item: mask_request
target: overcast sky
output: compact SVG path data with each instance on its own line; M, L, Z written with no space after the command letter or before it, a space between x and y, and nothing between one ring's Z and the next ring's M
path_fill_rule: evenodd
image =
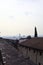
M37 29L39 35L43 35L43 0L0 0L0 33L1 31L0 35L4 36L2 35L6 36L4 35L15 35L21 33L19 34L28 35L34 35L34 28L36 25Z

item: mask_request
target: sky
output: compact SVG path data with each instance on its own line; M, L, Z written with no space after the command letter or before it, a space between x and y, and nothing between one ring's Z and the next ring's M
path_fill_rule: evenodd
M36 25L37 29L38 35L43 35L43 0L0 0L0 36L4 36L8 35L9 36L13 36L18 34L25 35L34 35L34 29Z

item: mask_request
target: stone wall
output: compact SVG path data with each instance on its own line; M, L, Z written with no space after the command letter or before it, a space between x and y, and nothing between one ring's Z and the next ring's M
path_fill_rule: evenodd
M33 61L33 62L38 64L39 65L43 65L43 52L38 51L33 49L20 46L18 46L19 50L20 53L26 58L28 58Z

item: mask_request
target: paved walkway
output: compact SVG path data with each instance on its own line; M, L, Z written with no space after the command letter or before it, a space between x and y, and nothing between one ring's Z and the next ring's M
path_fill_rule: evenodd
M5 64L6 65L37 65L35 64L31 61L29 59L25 59L22 55L19 54L19 50L18 52L14 47L7 43L0 43L0 50L2 50L3 61Z

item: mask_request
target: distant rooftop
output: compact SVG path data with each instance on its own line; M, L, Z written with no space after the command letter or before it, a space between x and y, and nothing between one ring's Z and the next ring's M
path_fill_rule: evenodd
M43 37L36 37L34 38L28 39L20 43L20 44L25 46L30 47L41 50L43 51Z

